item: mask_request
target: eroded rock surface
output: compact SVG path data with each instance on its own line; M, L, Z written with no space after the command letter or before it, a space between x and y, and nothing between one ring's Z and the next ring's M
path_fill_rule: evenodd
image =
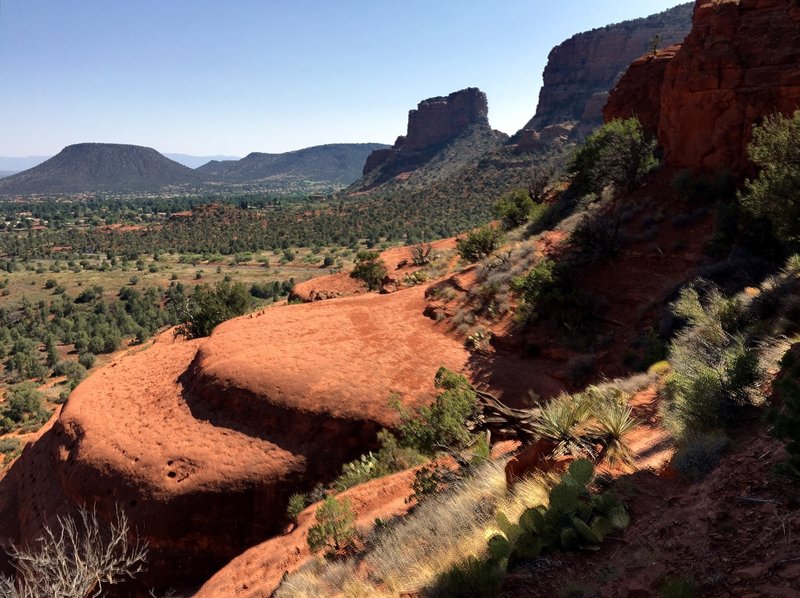
M376 446L376 432L397 422L397 413L388 405L391 394L410 407L431 401L435 371L442 365L461 371L470 356L461 343L424 316L424 288L418 287L388 295L370 294L318 303L272 308L222 324L209 338L186 342L165 333L149 348L127 355L96 372L75 389L53 427L28 448L0 482L0 543L5 544L37 538L45 522L80 505L95 506L104 518L120 504L153 550L143 583L160 588L189 586L201 582L235 556L281 530L289 495L337 476L341 464Z

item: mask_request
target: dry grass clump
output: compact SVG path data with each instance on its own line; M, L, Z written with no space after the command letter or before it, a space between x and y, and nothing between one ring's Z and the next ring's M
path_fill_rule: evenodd
M429 498L403 519L379 532L364 554L345 561L314 561L288 577L274 595L278 598L308 598L340 594L354 598L363 596L396 597L411 591L418 591L430 586L441 574L458 562L470 556L485 555L487 538L495 529L495 514L499 509L512 518L518 517L526 507L547 503L547 490L553 481L545 477L531 478L517 484L512 494L507 493L503 462L490 462L479 468L473 476L461 482L448 492Z

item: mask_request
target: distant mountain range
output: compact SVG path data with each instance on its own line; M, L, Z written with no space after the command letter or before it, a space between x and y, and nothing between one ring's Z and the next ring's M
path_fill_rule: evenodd
M239 160L241 156L220 155L204 156L200 156L177 153L163 153L164 156L170 159L190 168L195 169L213 160L216 161Z
M374 150L389 148L388 144L362 143L360 144L332 144L317 146L280 154L252 153L238 161L212 161L198 168L197 172L210 181L221 181L235 183L251 182L277 177L291 177L316 181L326 181L343 186L352 183L360 177L367 158Z
M306 181L334 188L343 187L358 179L367 157L373 150L388 147L380 144L333 144L314 147L281 154L253 153L240 160L212 160L195 170L159 153L154 149L135 145L96 143L81 143L66 147L58 154L31 168L0 179L0 195L24 195L93 192L98 191L119 193L132 192L157 192L165 187L188 186L196 187L213 183L256 183L260 181ZM190 156L170 154L191 163L202 158Z

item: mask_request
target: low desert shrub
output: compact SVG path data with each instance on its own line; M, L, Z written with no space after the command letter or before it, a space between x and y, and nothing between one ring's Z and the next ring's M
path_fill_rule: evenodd
M17 438L0 438L0 454L4 455L3 465L7 465L9 461L14 459L18 455L19 455L22 449L22 444Z
M502 234L500 230L489 225L484 226L469 232L466 236L457 238L456 243L458 252L462 259L469 262L475 262L489 255L493 252L500 246L502 238Z
M296 524L298 518L300 514L308 505L308 496L301 493L295 493L290 496L287 506L287 515L292 522Z
M522 225L539 216L544 212L545 208L541 203L536 203L533 199L528 191L524 189L515 189L502 196L495 206L495 213L497 217L503 220L504 225L508 228L514 228Z
M363 281L371 291L378 290L383 280L387 273L386 267L380 257L380 253L376 251L371 251L366 250L357 252L354 268L350 276Z
M574 176L574 183L581 193L600 193L606 187L612 184L618 192L625 193L632 191L644 175L659 164L654 155L655 141L643 131L641 124L636 117L624 120L615 120L605 124L587 138L571 159L568 169Z
M213 288L205 284L197 287L185 305L179 306L180 315L184 322L177 327L175 334L184 336L189 339L209 336L217 325L232 318L247 313L253 305L253 299L245 285L238 282L223 281L218 282Z
M426 455L432 455L442 450L457 450L464 447L470 442L472 435L467 429L465 424L468 417L474 413L476 406L476 393L466 378L444 368L439 368L435 378L436 387L442 391L430 406L423 407L413 414L397 405L401 416L401 422L398 428L401 446L411 447Z
M719 428L743 406L751 402L760 378L757 352L750 348L741 330L745 313L742 304L735 299L727 298L714 287L706 288L703 297L694 285L684 289L673 306L673 312L690 324L674 338L670 346L668 359L673 372L667 377L665 388L667 400L664 405L662 414L667 424L678 438Z
M0 433L7 433L20 428L31 427L37 427L49 419L50 414L44 407L44 395L31 383L26 382L11 388L8 393L5 401L0 407Z
M309 528L307 542L312 552L324 551L334 554L343 552L351 549L357 539L357 532L355 526L355 514L353 510L351 501L347 498L338 499L329 496L318 508L316 512L316 524Z

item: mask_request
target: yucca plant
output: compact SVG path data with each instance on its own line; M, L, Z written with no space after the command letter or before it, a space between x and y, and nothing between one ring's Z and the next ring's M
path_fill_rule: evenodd
M605 457L613 464L631 465L633 458L633 453L624 438L638 423L632 415L632 408L628 404L617 401L606 401L595 408L594 416L596 421L594 427L595 432L602 440L604 447L600 458Z
M563 456L568 454L577 456L583 454L594 456L594 444L590 437L590 427L589 423L593 401L588 399L588 395L581 394L572 396L567 394L563 394L543 405L537 420L533 422L534 431L541 437L552 441L557 445L553 456Z

